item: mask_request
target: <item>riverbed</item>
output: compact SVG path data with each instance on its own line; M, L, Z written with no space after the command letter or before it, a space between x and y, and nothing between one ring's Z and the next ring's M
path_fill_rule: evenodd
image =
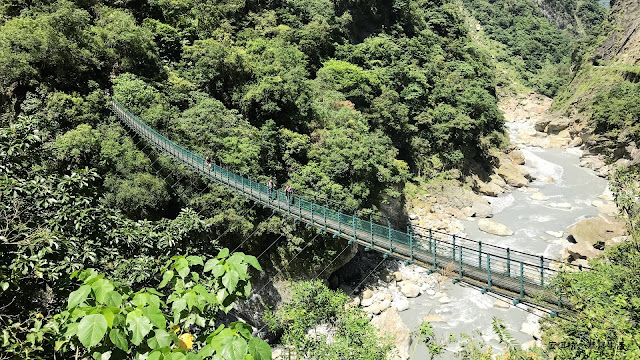
M515 235L503 237L492 235L479 230L475 220L464 220L465 235L472 239L551 258L560 258L565 248L571 244L566 239L565 229L582 219L596 215L598 210L590 204L607 190L607 180L597 176L593 171L579 166L581 152L578 148L558 149L546 149L520 144L527 169L535 179L528 187L516 189L496 197L486 197L491 204L494 212L493 220L503 224L512 229ZM497 307L495 295L481 294L479 290L461 284L455 285L448 282L442 290L451 301L443 305L437 297L424 295L409 300L410 308L400 313L401 318L412 331L417 330L425 315L439 314L445 322L432 322L437 338L447 344L451 333L458 339L460 334L470 335L496 348L502 348L492 330L492 319L496 317L502 319L514 338L522 344L533 340L532 336L521 331L523 323L535 324L539 318L536 314L525 311L527 307L522 305L505 308ZM458 343L448 344L441 359L453 359L455 352L460 350ZM507 124L513 141L517 143L517 131L524 126L523 122L512 122ZM426 346L419 344L412 359L429 359ZM542 200L534 200L530 197L537 192L545 196L534 197ZM415 340L410 350L414 351Z

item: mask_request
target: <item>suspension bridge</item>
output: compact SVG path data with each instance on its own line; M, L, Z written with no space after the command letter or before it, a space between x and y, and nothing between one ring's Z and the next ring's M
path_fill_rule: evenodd
M453 278L454 283L461 281L480 288L482 293L491 292L513 299L514 304L525 302L538 305L550 310L553 317L563 306L562 296L545 287L562 267L579 267L561 261L489 244L434 230L408 225L404 231L392 227L389 221L384 226L374 222L372 218L360 219L355 213L349 214L298 196L287 197L285 192L275 189L271 193L267 186L233 172L216 164L207 164L205 159L173 142L149 126L114 98L111 102L111 111L131 130L154 146L156 150L170 157L174 161L190 169L206 179L221 184L230 190L238 192L250 200L270 208L275 212L345 240L363 246L366 251L378 251L385 257L392 257L424 267L430 272L438 271Z

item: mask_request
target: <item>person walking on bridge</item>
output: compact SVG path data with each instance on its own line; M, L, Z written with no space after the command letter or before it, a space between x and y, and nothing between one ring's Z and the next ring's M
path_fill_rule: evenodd
M268 189L269 199L270 201L272 198L273 191L275 186L273 180L271 179L270 178L267 185Z
M291 203L291 197L293 189L292 189L290 185L287 185L285 192L288 205L289 204Z
M205 160L206 164L207 167L210 168L211 168L211 160L209 155L207 155Z

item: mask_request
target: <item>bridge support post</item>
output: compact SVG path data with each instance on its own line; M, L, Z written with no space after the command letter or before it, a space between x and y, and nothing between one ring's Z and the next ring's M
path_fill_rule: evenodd
M461 281L463 277L462 261L463 255L463 250L462 246L459 246L459 280Z
M490 255L491 254L487 253L487 273L488 279L487 288L490 290L492 286L491 275L491 266Z
M338 213L338 237L341 237L341 225L342 221L341 219L342 213L342 209L340 206Z
M374 241L373 224L372 213L370 213L370 220L369 218L370 224L371 242L371 247L373 250L374 245Z
M391 234L391 227L389 218L387 218L388 229L388 233L389 247L390 253L393 253L392 241Z
M437 270L437 244L435 240L433 243L433 253L434 257L433 262L433 267L432 272L436 272Z
M326 201L325 200L325 205L323 210L324 222L324 230L326 234L327 228L327 212L328 206Z
M520 261L520 300L524 299L524 265L522 261Z
M413 235L410 221L407 225L407 232L409 235L410 256L410 259L412 263L413 261Z
M510 248L507 248L506 251L507 252L506 267L507 276L510 277L511 272L510 271Z
M481 270L482 268L482 243L480 240L478 243L478 266Z
M540 276L541 286L544 286L544 257L542 256L540 256Z
M353 220L353 233L354 241L357 241L357 235L356 218L356 212L354 209Z
M311 204L311 224L313 227L314 223L314 208L316 201L316 196L314 196L314 200Z
M429 249L433 251L434 248L433 243L433 239L432 230L433 229L429 228Z
M302 201L301 198L298 202L298 208L299 212L298 217L299 215L299 220L302 221L301 211L302 209Z
M456 244L456 236L454 233L452 236L452 258L455 262L456 256L456 250L455 252Z

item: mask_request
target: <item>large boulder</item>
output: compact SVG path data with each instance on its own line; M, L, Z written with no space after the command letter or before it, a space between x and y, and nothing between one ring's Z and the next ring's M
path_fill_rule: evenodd
M527 185L529 181L525 177L517 166L512 163L508 162L503 162L497 170L497 174L501 176L507 184L516 187L522 187Z
M496 197L500 194L504 192L504 189L500 186L494 182L484 183L486 182L479 181L476 185L476 191L477 191L482 194L489 196Z
M412 298L417 297L420 293L420 287L413 283L409 281L403 281L403 283L401 287L401 291L404 296L408 298Z
M569 257L569 261L580 259L589 259L599 255L604 248L615 243L614 238L620 237L626 235L626 230L625 223L611 216L601 214L595 217L583 220L572 226L567 229L568 237L568 241L575 243L567 249Z
M544 118L537 121L535 125L535 130L539 132L546 132L547 126L550 122L550 119L548 119Z
M546 132L550 134L557 134L564 130L568 128L571 120L568 118L556 118L558 119L554 119L549 122L546 128Z
M517 150L516 150L509 152L507 156L514 164L519 165L524 165L525 163L525 159L524 155L521 151Z
M490 234L501 236L510 236L514 234L514 232L506 226L497 222L491 220L485 219L480 219L478 222L478 226L480 230L486 232Z
M473 216L480 218L489 218L493 216L493 210L492 208L487 201L483 199L484 200L478 200L474 202L471 208L474 214Z
M411 332L407 326L400 317L397 310L393 307L375 318L370 323L377 329L380 336L385 337L390 337L394 339L393 343L397 349L398 353L396 358L404 360L409 359L411 340Z

